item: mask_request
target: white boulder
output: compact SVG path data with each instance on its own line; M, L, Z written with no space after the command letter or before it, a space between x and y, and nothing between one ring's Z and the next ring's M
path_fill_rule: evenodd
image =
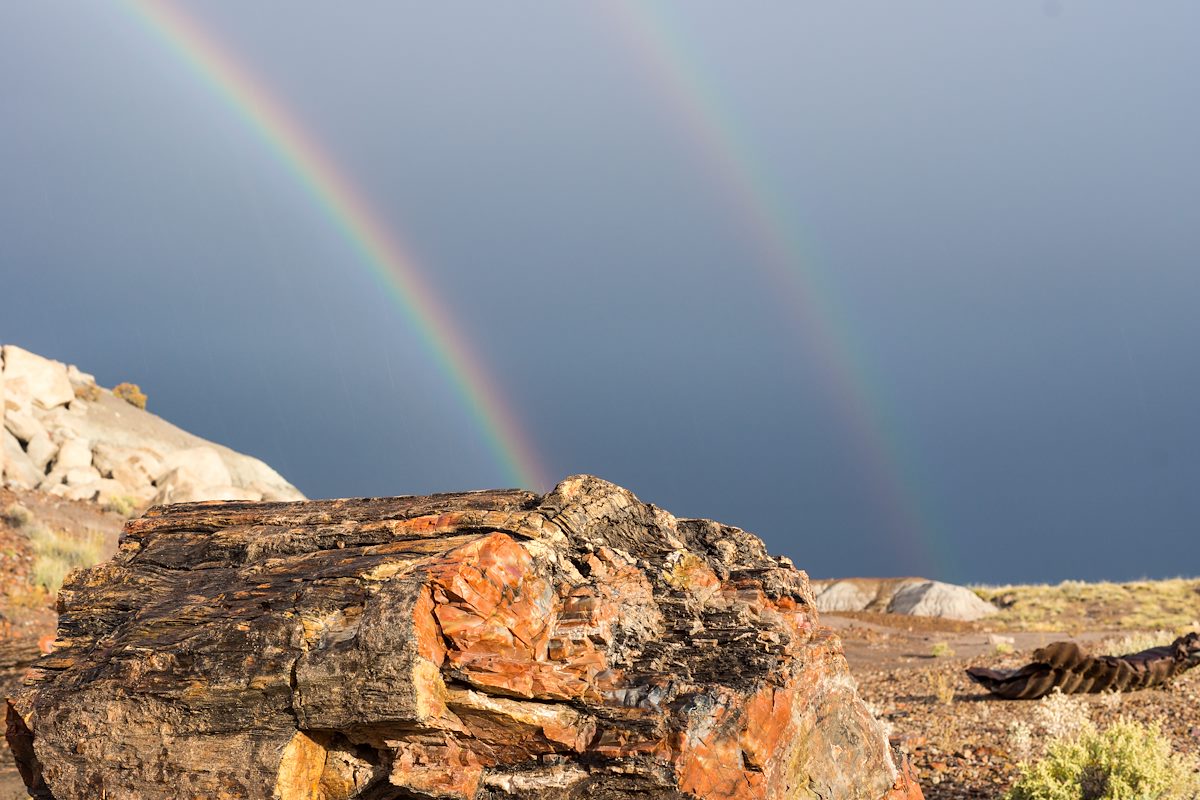
M0 458L4 468L4 479L22 488L32 488L37 485L42 475L36 468L22 448L16 437L6 430L0 430L2 452Z
M39 433L45 433L45 429L29 410L25 408L15 408L5 413L4 427L23 443L27 443Z
M848 580L834 582L826 587L816 598L817 609L822 612L864 611L876 596L873 592L869 592L860 585Z
M221 456L215 449L208 447L195 447L175 451L168 454L162 459L162 475L158 482L161 487L167 474L181 471L186 474L185 479L201 487L210 487L227 486L233 483L229 470Z
M46 432L42 431L34 435L28 442L25 449L28 456L41 475L44 475L48 466L54 459L59 449L52 441Z
M67 374L69 382L75 387L84 388L97 385L94 375L82 372L76 365L71 364L67 366Z
M92 454L91 445L88 440L79 438L65 440L61 446L54 464L55 470L69 471L80 468L90 468L92 464Z
M258 501L263 499L262 493L251 488L228 485L214 485L205 483L197 479L196 475L185 467L180 467L173 470L157 482L158 490L151 501L151 505L214 500L249 500Z
M161 460L153 451L145 448L134 448L122 447L101 442L93 447L93 464L105 478L109 478L119 481L131 490L150 485L156 478L164 472Z
M899 589L892 598L888 608L889 613L943 618L966 621L973 621L997 613L998 609L965 587L936 581L926 581L905 586Z
M38 406L48 409L70 403L74 398L74 391L69 380L66 366L60 362L47 359L12 345L5 345L2 350L6 391L25 394Z
M132 497L126 489L120 482L109 479L99 479L77 486L72 486L63 494L66 499L106 503L119 498Z
M76 467L65 470L64 480L67 485L73 487L85 485L100 480L101 476L98 470L89 465L85 467Z

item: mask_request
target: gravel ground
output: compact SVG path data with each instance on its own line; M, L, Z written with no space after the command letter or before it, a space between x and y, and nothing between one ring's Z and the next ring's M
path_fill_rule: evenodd
M1009 701L993 698L968 679L964 671L968 666L1016 666L1027 661L1030 651L1053 640L1072 638L1091 648L1113 632L1085 632L1074 637L1006 632L1017 649L1012 654L998 654L983 625L957 625L926 621L911 624L906 618L861 620L827 616L822 619L840 630L861 695L892 728L892 741L898 751L912 762L927 800L959 798L999 798L1013 784L1020 760L1038 756L1054 727L1073 728L1072 712L1103 727L1123 715L1144 722L1159 721L1179 752L1200 753L1200 668L1180 677L1168 688L1118 695L1088 695L1065 698L1066 704L1049 705L1046 701ZM934 658L930 651L942 642L956 655ZM1011 731L1022 722L1032 735L1026 740Z

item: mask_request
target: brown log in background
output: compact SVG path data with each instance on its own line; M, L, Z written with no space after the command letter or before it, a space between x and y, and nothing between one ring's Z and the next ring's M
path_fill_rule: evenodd
M1177 675L1200 664L1200 634L1192 633L1177 639L1170 645L1152 648L1124 656L1090 656L1073 642L1056 642L1035 651L1032 662L1016 670L994 670L980 667L968 668L967 675L995 695L1008 699L1037 699L1045 696L1057 689L1065 694L1124 692L1166 685Z
M165 506L129 523L116 559L73 577L61 593L59 641L8 709L8 737L35 797L49 798L263 798L321 800L412 798L686 798L735 799L920 797L920 790L894 767L886 736L857 696L837 638L818 622L807 577L746 532L708 521L677 519L614 485L581 475L566 480L548 495L500 491L422 497L285 503L218 503Z

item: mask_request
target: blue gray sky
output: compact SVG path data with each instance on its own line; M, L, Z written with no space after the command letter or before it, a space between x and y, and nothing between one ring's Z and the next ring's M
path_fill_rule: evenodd
M604 3L209 2L180 4L258 77L335 159L409 247L504 391L553 476L595 472L680 515L713 517L754 531L815 576L920 574L963 582L1155 577L1200 572L1200 357L1200 165L1198 5L1187 2L685 2L652 6L686 66L761 177L840 349L852 359L868 421L848 410L798 316L806 306L765 268L761 243L701 136ZM10 3L0 5L0 338L93 371L105 386L131 379L149 393L151 409L188 430L264 458L311 497L424 493L503 485L505 475L406 316L261 139L118 4Z

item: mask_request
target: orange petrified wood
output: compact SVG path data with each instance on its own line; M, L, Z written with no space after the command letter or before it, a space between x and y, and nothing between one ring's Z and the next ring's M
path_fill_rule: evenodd
M516 491L383 499L264 504L194 504L160 508L129 524L117 559L74 577L63 591L58 648L39 663L28 687L9 707L9 737L34 795L45 798L279 798L286 800L441 798L447 800L673 798L744 800L814 797L898 800L922 796L906 765L897 769L881 728L857 696L836 636L819 624L806 576L743 531L703 520L679 520L611 484L584 475L567 479L545 497Z

